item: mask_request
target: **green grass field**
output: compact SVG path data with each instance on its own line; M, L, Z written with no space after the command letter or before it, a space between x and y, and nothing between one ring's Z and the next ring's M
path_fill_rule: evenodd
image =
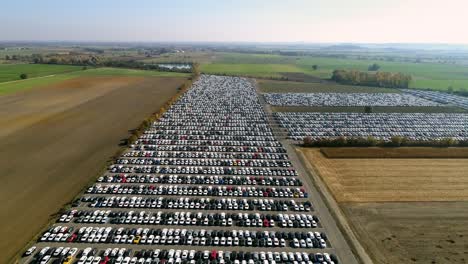
M267 93L286 93L290 92L295 93L318 93L322 92L345 93L400 93L400 91L396 89L384 88L359 86L343 85L332 83L309 83L286 81L257 80L262 92Z
M401 72L412 75L413 79L411 84L411 88L427 88L441 90L447 90L450 85L456 90L468 89L468 67L459 65L448 64L428 63L401 62L379 61L351 59L342 59L323 57L301 56L302 57L265 54L222 53L214 53L211 57L205 54L201 68L202 72L213 74L219 73L260 77L279 77L286 76L282 73L303 73L307 75L326 79L330 78L334 69L353 69L366 71L368 66L375 62L381 66L380 71ZM318 70L313 70L312 65L318 65Z
M33 78L69 72L80 70L82 67L78 66L62 65L35 64L34 64L2 64L0 67L0 82L4 82L11 81L20 80L20 75L23 73L27 74L29 78Z
M301 69L295 65L285 64L252 64L216 63L210 64L201 64L201 72L209 74L218 74L239 75L257 77L282 77L281 73L297 72L301 72Z
M98 68L96 69L92 69L75 71L67 73L57 74L52 76L48 76L17 81L11 82L0 83L0 95L2 95L22 90L29 89L59 82L77 77L84 76L151 76L174 77L187 77L190 75L184 73L166 72L162 72L139 70L128 69L112 68Z

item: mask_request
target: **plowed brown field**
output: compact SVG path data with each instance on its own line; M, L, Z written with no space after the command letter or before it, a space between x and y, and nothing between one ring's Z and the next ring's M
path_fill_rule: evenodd
M35 235L47 222L51 215L58 211L64 204L72 199L101 169L109 158L118 150L120 141L128 136L130 130L137 127L145 117L158 110L170 98L176 94L178 88L185 79L181 78L141 77L81 77L62 82L53 86L30 90L0 97L0 166L1 170L0 199L0 262L7 261Z

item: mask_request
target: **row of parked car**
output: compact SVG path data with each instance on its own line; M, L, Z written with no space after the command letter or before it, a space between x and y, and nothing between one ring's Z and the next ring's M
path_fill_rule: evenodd
M276 187L264 187L242 186L199 186L161 185L132 185L110 184L96 184L87 189L86 193L95 194L124 194L153 195L173 195L196 196L220 196L243 197L269 197L292 198L307 198L308 196L304 188Z
M242 213L193 213L189 211L164 212L162 211L153 212L147 211L123 211L101 210L88 211L86 210L72 210L60 216L58 220L61 223L67 223L73 220L75 223L98 224L102 224L109 223L113 224L156 225L185 225L208 226L222 226L269 227L273 227L277 226L288 228L317 228L319 220L316 216L308 214L278 214Z
M403 89L404 92L415 96L421 97L421 98L437 102L442 104L446 104L456 106L461 108L468 109L468 98L463 96L460 96L443 92L435 91L430 91L411 89Z
M286 153L285 149L281 147L257 146L221 146L208 144L206 145L166 145L144 144L140 144L138 145L133 145L131 150L138 151L173 151L206 152L222 152L251 153ZM136 143L141 143L140 141Z
M264 251L257 252L231 251L203 250L205 251L175 249L163 250L159 249L151 250L142 250L134 252L130 249L122 248L107 248L101 251L88 247L77 254L78 248L60 247L56 248L52 247L46 247L40 253L45 261L41 261L41 263L47 263L51 256L59 258L61 263L71 264L74 261L78 264L162 264L166 263L179 264L260 264L291 263L312 264L318 263L323 264L333 264L337 261L336 256L326 253L288 252L284 251L280 252Z
M128 151L121 156L126 157L143 157L150 158L148 157L169 158L187 158L200 159L198 158L207 159L241 159L254 160L258 159L263 160L284 160L288 159L287 154L265 153L236 153L214 152L193 152L171 151Z
M190 166L224 166L229 167L233 166L252 167L290 167L291 163L288 161L276 161L252 159L211 159L201 158L197 159L171 158L135 158L131 159L119 159L115 162L118 164L148 165L173 165L177 166L181 165Z
M333 138L342 136L347 137L366 137L370 136L384 140L389 140L394 136L400 136L415 140L438 140L446 138L453 138L457 140L464 140L468 139L468 114L464 113L325 113L311 112L301 113L283 112L274 114L282 127L287 129L291 139L297 140L301 140L305 137L310 137L315 139L326 138Z
M242 246L265 247L285 247L289 246L299 248L325 248L327 245L325 235L319 232L306 232L264 231L234 230L205 230L175 229L129 228L99 227L85 226L75 230L71 227L61 227L61 229L51 229L44 233L40 238L41 242L109 243L160 245L178 245L211 246Z
M264 96L267 102L272 105L279 106L442 106L439 103L404 93L266 93Z
M301 202L297 202L293 200L256 199L251 200L230 198L224 199L198 198L168 198L164 197L154 198L150 198L139 196L85 196L81 198L81 202L89 203L89 207L102 208L146 208L169 209L191 209L214 210L246 210L271 211L286 211L290 210L295 211L311 211L312 205L309 201Z
M264 176L297 176L297 172L293 169L289 168L268 168L246 167L241 168L231 167L207 166L203 167L199 166L179 166L175 167L163 166L137 165L124 165L114 164L109 167L109 171L112 173L131 173L154 174L191 174L226 175Z
M302 182L299 178L285 177L278 177L252 176L248 177L240 176L220 176L212 175L208 176L200 175L193 176L189 175L158 175L114 174L108 174L98 178L97 182L104 183L150 183L173 184L190 184L203 185L207 184L214 185L256 185L279 186L302 186Z
M315 253L320 251L331 252L330 244L317 216L311 214L312 204L304 187L281 144L274 136L253 85L247 79L230 77L202 76L157 122L153 123L107 171L79 199L72 203L72 208L58 218L58 222L40 236L37 247L42 248L51 247L46 254L32 254L31 260L45 263L55 261L67 264L96 264L119 263L131 264L188 263L309 263L338 263L334 255ZM52 254L55 250L62 251L68 248L84 249L82 253L72 256ZM204 251L206 248L215 248L223 251ZM257 249L277 248L270 252ZM177 248L173 250L162 250L172 247ZM113 244L112 248L108 248L107 244Z

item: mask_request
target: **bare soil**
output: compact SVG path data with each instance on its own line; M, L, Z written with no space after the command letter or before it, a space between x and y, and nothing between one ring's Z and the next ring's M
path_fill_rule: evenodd
M321 152L328 158L394 158L468 158L468 147L455 147L445 148L423 147L405 147L391 148L369 147L368 148L362 147L345 147L343 148L321 148Z
M73 199L98 173L109 159L119 148L119 143L129 135L129 130L137 127L145 117L158 110L170 98L176 94L178 88L183 82L184 78L136 77L82 77L66 81L59 84L0 97L0 169L2 167L0 191L0 256L1 262L10 260L48 221L62 206Z
M346 203L341 206L358 238L375 263L385 264L396 263L457 263L461 264L468 263L468 215L468 204L464 202L425 202L411 203L405 202L403 203Z

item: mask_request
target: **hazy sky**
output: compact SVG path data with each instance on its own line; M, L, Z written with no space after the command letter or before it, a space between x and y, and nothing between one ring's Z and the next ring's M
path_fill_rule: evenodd
M47 40L98 41L236 41L259 42L408 42L468 43L468 0L299 0L164 0L80 0L76 1L62 0L17 0L13 1L2 1L0 20L0 40Z

